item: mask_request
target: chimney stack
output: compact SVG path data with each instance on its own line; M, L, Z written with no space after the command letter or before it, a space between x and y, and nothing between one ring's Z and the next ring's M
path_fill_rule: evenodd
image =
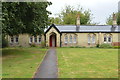
M115 26L117 25L116 16L117 15L113 13L113 18L112 25Z
M77 15L76 26L76 31L79 31L80 25L80 14Z

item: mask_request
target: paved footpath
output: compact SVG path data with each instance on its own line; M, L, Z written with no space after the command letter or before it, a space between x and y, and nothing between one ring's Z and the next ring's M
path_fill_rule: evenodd
M57 56L55 48L50 48L46 54L46 55L40 66L35 74L34 78L57 78L58 77L58 73L57 60Z

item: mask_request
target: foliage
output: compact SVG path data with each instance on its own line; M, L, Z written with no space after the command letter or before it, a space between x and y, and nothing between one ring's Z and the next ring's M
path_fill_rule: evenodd
M118 12L117 20L117 24L120 25L120 12Z
M72 6L68 5L66 6L65 6L64 10L63 8L61 12L56 15L60 16L54 19L55 18L51 18L53 19L52 23L53 22L56 24L69 25L75 25L76 23L76 18L79 13L80 15L80 21L81 25L87 25L91 24L91 19L92 15L90 10L83 10L82 6L81 8L79 4L77 9ZM54 21L57 19L57 22Z
M97 44L96 47L99 48L100 46L101 45Z
M107 19L106 24L108 25L112 25L113 18L111 14ZM116 13L117 20L117 24L120 25L120 12Z
M36 44L32 43L31 42L30 47L36 47Z
M61 18L57 17L56 18L52 17L49 17L49 20L50 24L62 24L62 22Z
M4 35L2 35L2 48L8 47L8 41L6 40Z
M51 5L51 2L3 2L2 5L2 26L3 24L2 28L3 26L2 30L4 34L12 35L16 35L22 33L27 33L35 35L43 33L44 28L48 25L48 15L51 13L49 12L45 9L49 6L47 5Z
M120 50L120 46L113 46L113 48L119 48Z
M112 16L110 14L109 18L107 18L106 24L108 25L112 25Z
M106 43L102 44L98 47L103 48L112 48L112 45L110 44L106 44L108 43L104 44Z

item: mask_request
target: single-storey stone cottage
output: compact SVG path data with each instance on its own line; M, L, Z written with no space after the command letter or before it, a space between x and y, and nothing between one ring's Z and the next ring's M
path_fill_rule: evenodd
M113 25L80 25L80 17L79 15L77 16L76 25L55 25L53 24L46 29L44 34L43 35L33 36L26 34L21 34L17 36L8 36L9 46L30 46L32 44L41 45L41 42L45 42L46 46L51 47L61 47L78 46L83 46L87 47L96 46L97 44L101 44L106 43L113 45L119 42L120 42L120 38L118 37L120 34L120 26L117 26L116 22L116 18L114 13L113 18Z

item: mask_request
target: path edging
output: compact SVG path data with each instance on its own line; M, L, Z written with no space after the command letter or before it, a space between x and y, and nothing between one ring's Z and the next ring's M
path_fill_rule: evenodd
M37 73L38 70L44 59L49 50L49 48L45 53L45 54L42 59L41 62L34 73L33 77L31 78L34 78L36 73Z

